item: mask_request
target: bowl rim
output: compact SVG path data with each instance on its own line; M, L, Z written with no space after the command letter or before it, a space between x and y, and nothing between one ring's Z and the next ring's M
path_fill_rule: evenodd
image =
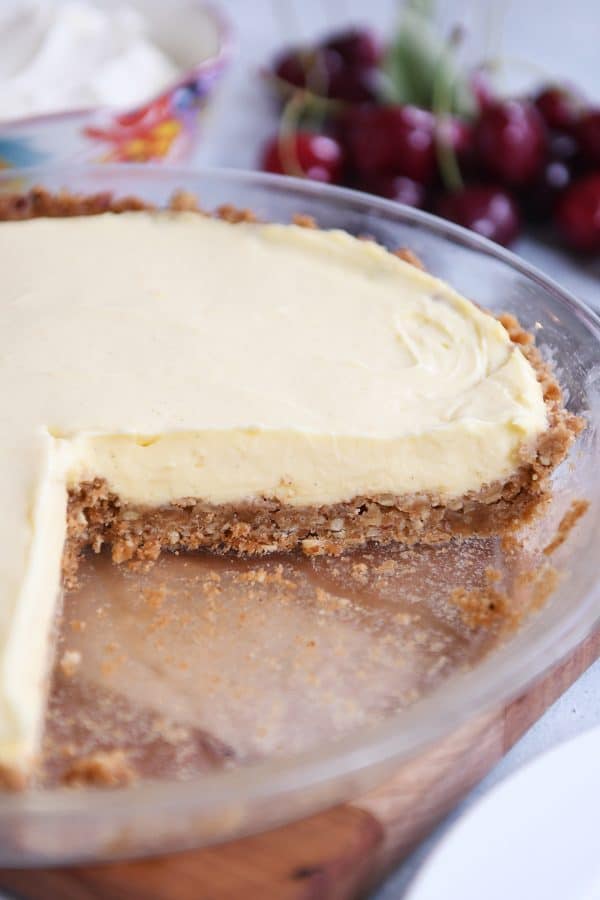
M362 733L355 731L316 748L182 781L147 782L106 792L60 788L3 796L0 805L0 821L11 816L33 816L59 824L60 819L77 817L80 823L108 813L113 825L150 812L202 813L212 811L214 805L256 803L326 784L334 786L365 769L397 759L398 767L424 749L498 705L511 700L567 656L580 643L600 627L600 581L596 578L569 614L555 615L545 630L531 637L525 628L478 665L475 672L460 673L413 706ZM0 190L23 175L34 185L36 177L65 175L67 180L95 173L105 183L111 175L131 182L140 177L169 182L173 189L186 186L186 178L216 178L230 183L233 195L237 185L279 189L298 198L341 201L344 206L382 213L500 261L532 281L575 316L600 349L600 316L532 265L489 240L431 214L346 188L332 187L300 179L241 170L176 165L114 164L38 166L8 170L0 175ZM126 849L127 857L140 857L149 851ZM304 814L323 808L327 801L316 804ZM79 851L73 859L86 859Z
M159 91L150 95L143 101L133 106L122 109L108 105L84 106L8 119L0 122L0 140L7 133L47 125L64 123L79 119L84 119L103 114L131 114L144 107L150 105L171 94L188 83L191 78L209 70L219 71L229 63L235 51L235 39L233 25L222 8L207 0L193 0L194 4L203 10L214 24L217 38L217 49L214 55L208 57L183 72ZM50 167L52 163L43 164L39 166ZM11 171L15 171L17 167L12 167Z

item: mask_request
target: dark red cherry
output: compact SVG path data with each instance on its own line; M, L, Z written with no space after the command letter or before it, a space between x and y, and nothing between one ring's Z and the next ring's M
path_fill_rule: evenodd
M573 135L562 132L555 132L549 134L548 155L549 160L560 160L569 163L576 161L580 153L579 143Z
M472 168L475 160L474 126L469 122L456 116L439 120L436 131L436 140L449 147L455 155L461 170L467 171Z
M330 87L340 75L344 68L343 60L337 52L329 49L319 49L317 50L295 50L287 51L276 59L273 69L277 77L291 86L298 88L306 88L321 96L330 96Z
M394 153L390 144L387 124L389 116L385 108L366 106L360 106L355 109L348 110L340 122L341 133L348 155L350 165L360 173L367 174L389 170L394 163Z
M547 162L544 166L540 175L534 185L523 193L522 204L526 216L529 220L542 223L550 219L558 199L572 181L572 171L567 162L555 159Z
M560 235L568 246L577 251L588 253L600 254L600 173L594 173L582 177L575 181L560 198L557 204L555 216L555 222Z
M278 77L292 86L302 88L305 86L307 70L309 65L308 58L306 54L299 51L293 50L285 52L276 59L273 65L273 71Z
M502 103L498 103L484 110L476 126L475 138L479 160L488 174L506 184L513 186L520 186L533 182L542 169L546 154L547 143L545 127L539 112L532 104L520 101L509 101Z
M423 185L407 177L387 174L375 174L363 177L356 186L361 190L410 206L420 208L425 207L426 197L426 191Z
M520 218L518 208L512 196L501 188L485 185L473 185L456 192L444 194L437 202L435 210L438 214L483 236L503 245L509 245L518 235L520 228Z
M570 132L574 129L581 113L582 105L582 99L574 92L558 86L548 86L541 90L537 95L534 102L543 119L549 128L557 131Z
M268 142L262 155L262 167L264 171L280 174L294 175L328 183L334 183L340 180L343 163L343 151L338 142L329 136L311 132L300 131L288 136L278 134Z
M496 103L496 96L488 72L482 68L478 68L471 74L470 81L470 86L478 107L480 113Z
M328 96L333 99L341 100L351 103L372 103L376 101L378 96L378 85L376 75L371 69L359 69L343 68L333 76L329 84Z
M359 174L387 173L403 175L423 184L430 183L436 172L435 141L435 120L431 113L416 107L407 105L403 106L360 107L351 111L344 121L344 135L350 163Z
M589 164L593 166L600 167L600 109L593 109L582 116L577 127L576 135L584 160Z
M372 68L378 65L382 59L383 51L382 43L374 32L366 28L353 28L334 35L326 41L325 47L338 53L348 67L357 69L364 68Z

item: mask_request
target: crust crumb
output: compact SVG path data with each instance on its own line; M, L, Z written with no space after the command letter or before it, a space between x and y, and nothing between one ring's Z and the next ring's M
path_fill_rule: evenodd
M27 787L28 781L27 775L21 769L10 766L0 765L0 788L12 791L22 791Z
M579 499L572 502L570 507L561 519L554 537L543 551L546 556L550 555L567 540L570 533L578 521L587 511L590 505L588 500Z
M425 266L416 254L408 248L399 248L393 252L393 255L421 270L425 272Z
M223 204L216 209L217 216L221 219L231 224L245 223L253 223L257 221L255 214L250 209L242 209L230 204Z
M492 567L487 567L485 571L485 577L488 584L498 583L502 578L502 574L499 570Z
M512 533L509 532L502 535L501 542L501 547L504 553L510 556L512 556L519 552L522 548L522 542Z
M534 339L532 335L521 328L520 324L515 316L508 313L504 313L497 317L506 330L513 342L524 346L534 344Z
M367 565L364 563L356 563L352 565L351 572L351 577L360 583L366 583L368 579L369 574Z
M191 192L183 190L174 191L169 204L169 208L173 211L179 211L202 212L197 199Z
M518 591L527 591L529 599L527 610L532 612L542 608L550 596L556 589L560 580L560 574L551 564L545 564L540 567L531 571L522 573L515 579L515 585Z
M487 628L499 621L514 624L520 619L519 613L511 608L509 598L503 593L492 587L485 589L468 590L463 587L456 587L451 594L451 600L460 610L462 621L471 629Z
M69 678L73 677L79 669L82 659L82 655L80 651L76 650L66 650L63 654L59 663L62 674L66 677Z
M317 229L317 225L316 221L313 216L306 214L295 214L292 219L293 224L300 227L311 229Z
M152 609L159 610L164 604L167 594L166 585L162 585L157 588L149 588L142 591L142 596L145 603Z
M99 751L75 760L63 777L64 782L69 785L90 785L104 787L116 787L128 785L134 781L136 776L133 768L128 761L125 752L119 749L107 751Z

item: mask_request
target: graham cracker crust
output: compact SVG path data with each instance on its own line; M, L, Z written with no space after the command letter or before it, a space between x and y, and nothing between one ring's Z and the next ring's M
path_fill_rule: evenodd
M531 520L550 497L550 477L554 468L564 459L575 436L581 431L584 423L564 408L560 387L529 334L512 315L499 315L499 320L535 369L543 391L550 426L533 447L523 447L521 463L511 477L451 501L432 494L358 496L329 506L291 507L271 498L214 506L198 498L184 498L160 508L123 504L102 479L84 483L70 491L68 509L68 538L63 562L67 582L74 579L80 553L87 547L98 553L105 544L111 546L113 561L141 565L155 560L163 550L190 551L201 549L255 555L301 548L306 555L335 554L370 543L432 543L460 536L510 533ZM89 215L111 212L145 210L155 208L133 196L115 200L109 192L82 197L65 192L53 195L38 187L27 194L0 197L0 220ZM214 215L231 223L257 221L252 212L228 205L220 207ZM205 215L194 196L181 191L173 196L169 208L177 211L186 210ZM407 249L395 251L408 262L420 266L419 260ZM317 227L309 216L296 216L294 222L303 227Z

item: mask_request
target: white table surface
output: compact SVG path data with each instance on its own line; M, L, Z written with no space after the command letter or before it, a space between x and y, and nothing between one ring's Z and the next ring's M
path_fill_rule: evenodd
M284 44L307 40L348 22L369 22L389 35L399 3L394 0L292 0L221 0L221 5L235 25L238 35L238 55L206 125L205 140L197 156L200 164L254 169L261 145L276 129L276 116L257 71ZM501 8L493 52L534 63L543 72L579 85L600 102L600 10L597 0L572 0L564 4L548 4L547 0L491 0L497 11ZM376 895L376 900L396 900L401 897L420 863L448 825L491 786L536 755L566 739L600 723L600 665L599 661L555 704L429 838L398 868ZM577 295L600 310L600 265L584 264L530 239L522 239L515 249ZM476 36L485 33L485 18L490 0L439 1L442 20L449 23L461 17L470 23L473 46L482 46Z

